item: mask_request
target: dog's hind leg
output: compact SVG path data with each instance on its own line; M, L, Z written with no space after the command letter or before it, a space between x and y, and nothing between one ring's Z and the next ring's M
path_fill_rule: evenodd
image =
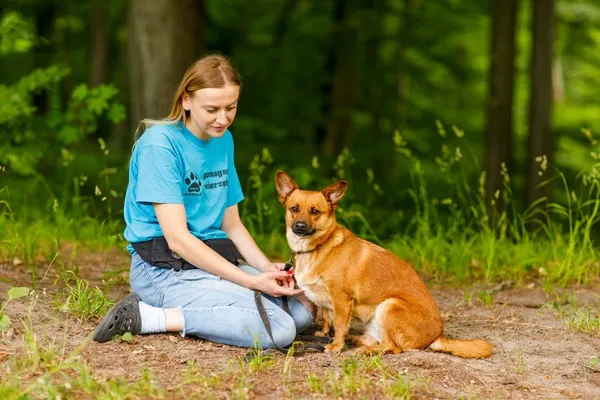
M350 335L346 337L346 342L347 342L352 345L360 347L366 347L377 346L379 342L375 338L368 334L365 334L361 335Z
M402 332L396 332L393 334L387 329L385 323L387 315L391 309L395 308L395 301L383 301L376 309L375 314L366 326L365 333L361 336L353 336L348 338L353 343L359 347L354 351L357 354L367 354L390 353L397 354L403 351L399 344L401 341Z
M396 354L402 353L402 349L394 344L392 343L383 343L372 346L363 346L356 349L355 354L360 355L385 354L391 353Z
M431 318L431 311L423 307L416 303L412 303L409 310L402 300L396 299L388 299L377 307L377 320L381 329L382 338L381 343L396 346L406 351L426 348L435 338L441 336L442 326L435 318Z
M356 350L356 354L385 354L389 353L398 354L404 351L397 343L401 343L401 339L398 340L403 334L398 332L394 335L390 335L389 331L383 329L377 333L381 333L381 343L376 339L368 334L363 335L363 337L367 337L363 345ZM369 328L373 329L374 325L370 325ZM379 322L376 318L375 323ZM370 342L368 338L372 340Z

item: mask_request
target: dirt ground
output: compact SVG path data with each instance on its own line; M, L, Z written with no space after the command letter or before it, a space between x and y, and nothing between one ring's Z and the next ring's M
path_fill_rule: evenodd
M482 338L493 342L495 352L491 358L480 360L468 360L429 351L418 351L381 357L388 370L411 381L412 398L435 399L477 398L482 399L526 399L533 398L600 399L600 363L594 363L600 356L600 336L570 329L567 317L552 306L552 301L576 303L579 309L590 307L592 317L600 307L600 287L563 289L558 294L548 295L536 284L528 287L512 287L494 292L492 304L486 305L478 298L476 289L470 302L462 289L437 287L431 289L444 317L446 336L454 338ZM240 360L248 350L210 343L202 340L170 334L135 337L132 344L115 341L99 345L90 339L95 322L81 322L71 315L59 313L50 303L55 299L57 270L41 266L37 278L43 278L35 305L31 310L32 324L38 341L58 344L63 354L78 351L82 358L91 368L94 379L120 378L129 382L139 381L144 369L150 370L157 385L173 395L168 398L184 397L180 389L194 373L205 378L197 379L198 391L192 386L186 386L187 393L196 393L197 398L246 398L257 399L305 398L377 398L399 396L388 391L386 396L376 388L360 387L355 391L337 392L316 389L307 383L311 376L324 377L322 383L340 376L340 365L350 356L347 352L337 356L323 353L312 353L287 361L284 355L276 355L267 368L240 378ZM3 375L12 373L8 366L10 357L25 357L23 346L24 325L17 320L28 314L30 300L26 298L11 302L4 311L11 317L14 323L10 331L0 337L0 383ZM107 278L104 255L78 255L79 276L99 285ZM0 303L6 299L6 290L15 285L31 285L30 274L21 266L5 263L0 265ZM119 281L110 294L115 299L127 293L127 256L116 255L111 258L112 279ZM370 382L376 386L379 378L377 374ZM361 374L368 375L373 372L365 369Z

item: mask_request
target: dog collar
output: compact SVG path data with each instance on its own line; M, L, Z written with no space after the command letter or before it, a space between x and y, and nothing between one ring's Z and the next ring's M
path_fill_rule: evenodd
M290 270L294 265L295 267L295 258L297 254L304 254L309 253L315 251L318 247L319 249L320 245L317 245L317 246L310 250L302 251L292 251L291 255L289 259L285 264L284 268L284 272Z

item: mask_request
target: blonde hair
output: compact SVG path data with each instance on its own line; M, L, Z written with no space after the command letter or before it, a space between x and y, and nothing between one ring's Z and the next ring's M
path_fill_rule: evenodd
M182 121L185 126L189 119L189 111L184 110L182 103L184 93L191 95L192 92L207 88L221 88L229 84L241 87L241 78L239 74L232 66L228 58L219 54L213 54L202 57L192 64L185 73L175 93L172 106L169 114L165 119L159 120L144 118L139 124L134 136L134 141L138 140L146 129L154 125L161 125L176 124Z

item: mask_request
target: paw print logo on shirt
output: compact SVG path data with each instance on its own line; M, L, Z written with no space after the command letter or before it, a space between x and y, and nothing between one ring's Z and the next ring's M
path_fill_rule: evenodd
M186 183L187 187L187 194L192 195L200 195L201 186L202 184L199 179L198 175L196 174L192 171L190 171L187 175L184 181Z

